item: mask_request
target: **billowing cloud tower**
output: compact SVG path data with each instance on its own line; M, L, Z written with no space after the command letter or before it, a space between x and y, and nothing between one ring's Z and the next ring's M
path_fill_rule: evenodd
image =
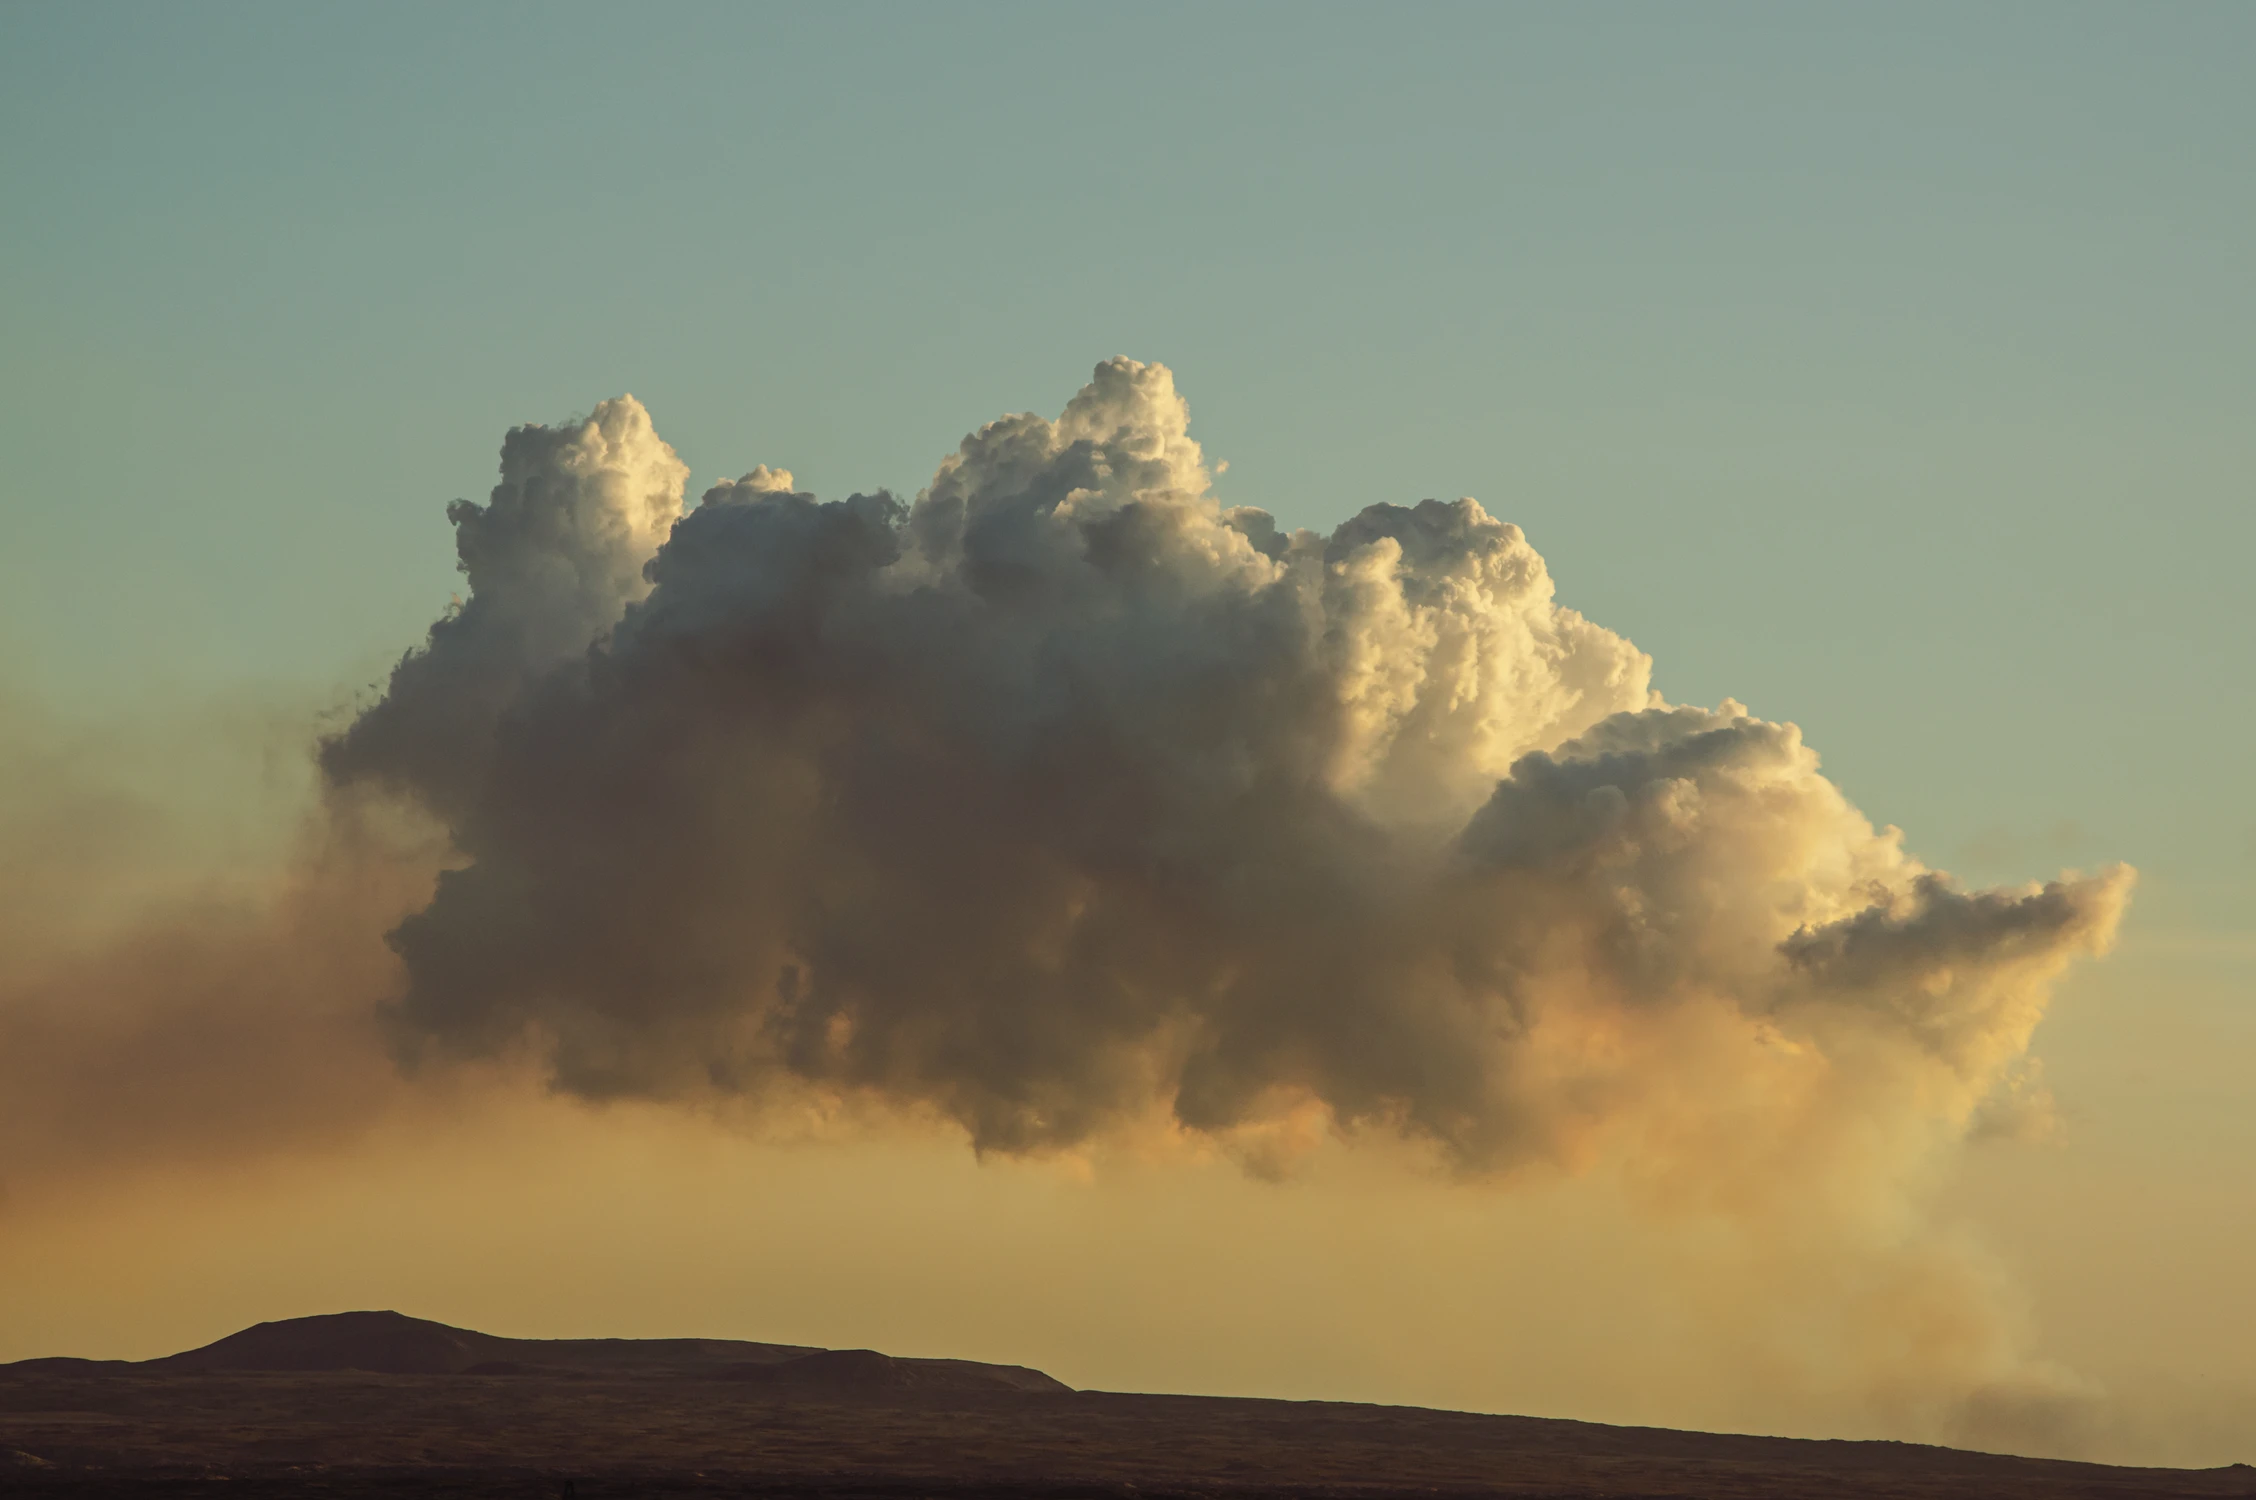
M491 501L451 509L470 593L323 758L334 784L391 787L444 823L460 859L392 938L408 976L389 1021L407 1056L480 1057L533 1049L562 1089L593 1097L822 1092L946 1116L987 1151L1053 1150L1119 1130L1156 1128L1236 1142L1263 1169L1262 1128L1291 1115L1408 1135L1473 1173L1615 1153L1678 1192L1856 1191L1881 1161L1962 1135L2015 1075L2055 973L2108 941L2130 885L2125 869L2025 889L1964 892L1847 803L1791 725L1661 702L1633 645L1556 602L1543 558L1473 500L1370 506L1325 537L1219 504L1169 371L1116 358L1052 421L1013 415L968 437L912 505L882 493L822 503L765 467L680 509L686 470L631 397L605 402L581 425L513 431Z

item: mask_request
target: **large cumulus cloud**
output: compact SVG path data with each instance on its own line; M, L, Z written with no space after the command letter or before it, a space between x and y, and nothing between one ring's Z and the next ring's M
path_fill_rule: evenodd
M1469 500L1372 505L1324 537L1220 504L1167 369L1110 360L1054 421L1013 415L969 436L912 504L882 493L823 503L765 467L681 510L685 469L631 397L603 403L584 424L512 432L491 501L452 509L470 593L323 758L334 784L389 786L444 822L460 859L392 938L408 977L389 1020L409 1054L471 1057L536 1048L562 1088L590 1096L827 1091L944 1113L988 1150L1064 1147L1136 1121L1228 1138L1297 1112L1408 1133L1473 1171L1575 1156L1611 1139L1654 1162L1696 1153L1757 1165L1801 1148L1962 1133L2015 1071L2058 969L2107 942L2129 887L2125 870L2016 890L1964 892L1857 813L1788 724L1661 702L1634 645L1556 602L1546 565L1518 530Z

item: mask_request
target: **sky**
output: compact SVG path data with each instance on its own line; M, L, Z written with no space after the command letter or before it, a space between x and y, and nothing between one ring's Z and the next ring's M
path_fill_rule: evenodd
M2238 6L638 7L26 7L0 16L0 641L14 932L111 943L144 913L231 900L304 851L312 734L349 719L463 587L443 507L491 488L501 434L633 392L702 490L765 462L827 500L882 487L913 498L966 433L1008 411L1054 415L1115 354L1170 367L1222 501L1325 533L1367 505L1472 496L1542 553L1565 603L1647 651L1665 697L1798 724L1833 784L1930 862L1980 886L2128 862L2139 882L2113 954L2067 972L2034 1039L2058 1122L2043 1141L1977 1137L1928 1185L1921 1233L1989 1267L2030 1354L2127 1406L2088 1440L2104 1456L2256 1460L2247 1255L2256 1244L2256 803L2248 789L2256 383L2255 13ZM1803 1398L1729 1344L1756 1293L1693 1306L1694 1267L1755 1261L1640 1219L1584 1177L1484 1189L1336 1140L1282 1184L1219 1160L1016 1160L896 1123L851 1141L788 1139L679 1107L487 1090L300 1133L250 1111L231 1148L184 1163L123 1147L68 1185L0 1160L0 1355L164 1353L260 1318L377 1304L510 1334L725 1334L1035 1362L1076 1384L1384 1400L1779 1431L1911 1433L1903 1408ZM1778 1316L1825 1327L1818 1283Z

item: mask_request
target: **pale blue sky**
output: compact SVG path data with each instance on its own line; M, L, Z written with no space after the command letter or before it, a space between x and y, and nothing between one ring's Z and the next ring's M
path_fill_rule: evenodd
M1010 408L1055 411L1097 358L1120 351L1174 365L1232 499L1323 527L1367 502L1471 493L1529 530L1573 602L1655 653L1664 691L1801 721L1855 797L1942 860L2011 849L1981 832L2080 828L2059 852L2237 881L2250 870L2256 811L2247 787L2256 367L2256 8L2212 7L1373 7L125 6L12 6L0 22L0 180L5 182L0 620L22 677L66 704L253 678L319 686L402 647L452 588L443 501L484 492L501 429L634 390L704 480L775 461L820 490L917 485L966 428ZM2027 849L1978 874L2033 874L2056 851Z
M2000 1231L2048 1286L2191 1286L2164 1259L2043 1260L2114 1182L2194 1181L2154 1234L2220 1214L2251 1228L2256 884L2256 587L2256 5L1468 6L32 5L0 8L0 682L89 715L256 689L317 700L375 676L457 588L443 503L486 492L506 425L562 418L624 389L643 397L702 485L767 461L821 492L918 487L966 429L1007 410L1057 411L1099 358L1121 352L1175 367L1228 499L1324 528L1371 501L1471 494L1529 531L1571 602L1654 653L1665 693L1801 723L1851 797L1929 858L1989 881L2123 857L2146 873L2124 954L2073 984L2039 1039L2083 1144L1983 1189L2028 1199ZM2135 1315L2182 1351L2246 1285L2223 1259L2196 1309ZM2043 1306L2064 1343L2113 1338Z

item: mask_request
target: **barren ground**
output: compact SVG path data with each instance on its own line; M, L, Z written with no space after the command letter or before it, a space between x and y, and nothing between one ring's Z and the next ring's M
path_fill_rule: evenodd
M577 1500L632 1496L1372 1496L1389 1494L1551 1496L2129 1497L2256 1496L2256 1469L2137 1470L1992 1456L1901 1444L1790 1441L1361 1405L1097 1393L779 1392L747 1383L653 1375L371 1374L351 1371L164 1373L130 1369L97 1373L0 1370L0 1447L40 1460L0 1459L0 1491L35 1496L143 1495L260 1500L270 1496L560 1496L568 1479Z

